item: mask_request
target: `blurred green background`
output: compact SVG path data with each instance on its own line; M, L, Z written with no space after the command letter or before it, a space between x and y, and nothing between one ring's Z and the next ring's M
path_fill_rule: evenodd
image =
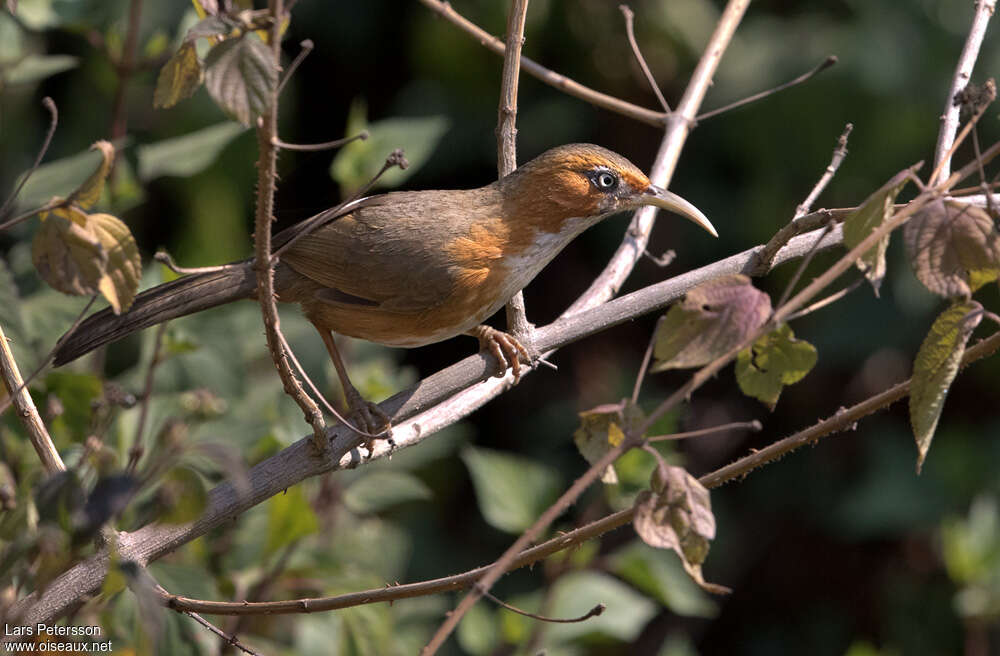
M481 602L446 649L449 654L825 654L1000 654L1000 426L997 358L973 365L953 386L922 476L913 474L916 454L903 403L712 493L719 534L705 567L706 578L735 589L727 598L709 598L687 581L674 556L644 547L628 527L501 581L495 592L508 602L556 616L579 614L601 601L608 613L582 624L543 626ZM306 482L155 564L150 570L171 593L217 599L269 599L328 594L444 576L492 561L586 465L571 442L579 411L628 396L656 316L649 316L576 343L555 355L558 372L543 369L462 423L385 462ZM944 98L973 13L973 3L944 0L763 0L753 3L708 92L706 110L790 79L835 53L840 64L805 85L700 124L688 140L671 188L703 209L722 235L713 241L688 223L661 215L649 251L676 250L677 259L665 270L644 258L625 287L626 292L760 244L786 223L821 173L846 122L854 123L848 157L816 207L852 207L906 165L931 160ZM127 221L143 251L147 286L165 276L150 255L162 246L186 267L217 264L249 255L256 152L254 136L228 121L203 90L169 111L151 108L156 68L140 68L122 90L113 64L125 43L128 1L20 0L16 19L0 11L0 175L4 196L34 158L48 123L39 101L47 94L59 105L59 125L45 162L19 199L22 210L73 188L94 164L78 157L94 140L111 137L117 95L127 123L120 162L102 207ZM365 123L380 136L333 164L336 153L282 153L276 208L280 228L337 203L391 147L403 145L415 165L392 184L411 189L475 187L495 178L495 129L501 60L415 1L299 1L285 40L286 63L306 38L316 44L283 93L279 129L285 142L331 141ZM688 430L757 417L765 430L681 442L669 457L697 476L847 407L908 376L913 356L942 303L914 280L898 237L889 249L889 272L879 300L865 285L843 301L794 323L795 334L817 345L820 362L804 381L786 389L774 412L742 396L727 369L661 427ZM266 353L257 307L244 302L173 323L167 333L168 359L158 367L146 431L147 465L165 449L175 470L196 472L179 490L208 487L309 432L298 410L284 395ZM155 330L86 361L42 376L32 390L69 465L80 466L82 487L125 465L139 411L113 406L113 390L141 394ZM270 654L414 654L458 597L440 595L392 604L220 625ZM580 82L647 107L656 105L631 56L617 4L598 0L532 0L524 54ZM583 103L523 75L519 98L519 161L568 141L594 141L648 168L660 141L659 131ZM0 319L24 371L32 370L85 303L47 290L30 267L30 243L37 218L0 235ZM713 0L634 1L638 41L668 100L676 103L724 4ZM627 220L619 216L581 235L525 292L530 320L550 322L590 283L619 242ZM133 596L108 590L108 601L87 604L74 621L100 622L117 643L141 653L155 640L163 653L213 653L218 641L191 621L169 613L141 623ZM365 394L380 398L473 352L473 340L457 339L410 352L356 342L348 346L354 379ZM162 62L196 18L189 2L142 3L138 51L143 61ZM654 466L648 454L629 454L620 466L621 487L591 490L555 528L566 530L628 505ZM24 507L32 507L41 475L20 426L8 411L0 424L0 448ZM292 308L284 308L282 325L300 359L325 389L333 378L319 338ZM495 35L504 31L507 2L454 0L454 8ZM671 371L648 379L641 399L649 410L688 375ZM1000 68L1000 43L992 26L972 80L981 83ZM128 531L147 520L159 495L141 494L117 524ZM778 298L793 270L788 264L755 284ZM1000 137L994 107L977 130L984 144ZM1 525L7 559L21 517L14 512ZM81 445L89 434L103 438L100 464ZM30 590L43 579L36 570L11 579ZM997 312L997 287L990 285L977 298ZM838 255L817 256L806 281Z

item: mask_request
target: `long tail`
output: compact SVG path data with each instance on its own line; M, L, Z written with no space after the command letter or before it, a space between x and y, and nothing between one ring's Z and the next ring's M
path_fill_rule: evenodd
M242 262L224 267L219 271L186 276L146 291L136 297L129 311L120 315L113 314L109 308L88 317L56 350L54 364L59 366L75 359L101 346L115 341L132 333L168 320L198 312L236 300L252 297L256 287L256 279L250 262Z

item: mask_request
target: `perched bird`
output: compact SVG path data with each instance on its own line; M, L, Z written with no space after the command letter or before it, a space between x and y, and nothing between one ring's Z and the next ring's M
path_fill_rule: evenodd
M498 375L504 375L508 363L519 375L519 355L527 360L525 349L507 334L481 324L524 287L575 237L609 215L649 205L675 211L717 236L712 224L696 207L678 196L651 184L647 176L625 158L600 146L572 143L548 150L502 179L479 189L394 192L361 199L303 234L309 219L274 236L275 249L294 240L280 255L275 271L275 288L279 301L300 304L303 312L320 333L341 380L353 417L364 431L378 433L387 430L390 420L373 404L365 402L350 381L330 331L395 347L417 347L465 334L478 337L482 348L492 351L500 363ZM116 316L108 308L89 317L58 347L55 364L62 365L102 345L161 322L255 295L256 281L252 259L209 272L186 276L139 294L128 313Z

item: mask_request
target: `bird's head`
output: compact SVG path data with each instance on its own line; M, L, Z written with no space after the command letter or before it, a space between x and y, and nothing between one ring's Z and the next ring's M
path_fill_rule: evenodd
M570 144L551 149L521 166L499 183L506 204L510 204L506 215L515 215L539 229L559 233L562 222L570 218L598 218L648 205L672 211L696 223L714 236L718 236L710 221L692 204L679 196L652 184L644 173L627 159L607 149L591 144Z

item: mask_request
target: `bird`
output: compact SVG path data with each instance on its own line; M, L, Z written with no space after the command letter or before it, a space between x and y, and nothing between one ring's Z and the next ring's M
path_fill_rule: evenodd
M683 198L656 185L633 163L615 152L593 144L570 144L551 148L500 179L477 189L400 191L378 194L349 203L332 216L322 213L274 235L275 258L274 285L278 302L297 303L320 335L337 372L355 427L371 435L388 434L392 422L376 405L365 400L350 381L332 332L394 347L414 348L465 334L478 338L481 349L493 353L498 363L496 375L504 376L509 366L517 382L521 361L530 362L526 349L510 335L482 323L524 288L575 237L608 216L652 205L686 217L716 237L716 229L699 209ZM257 284L253 258L164 283L137 295L129 311L115 316L109 307L90 316L61 340L54 357L56 367L146 327L241 299L255 298Z

